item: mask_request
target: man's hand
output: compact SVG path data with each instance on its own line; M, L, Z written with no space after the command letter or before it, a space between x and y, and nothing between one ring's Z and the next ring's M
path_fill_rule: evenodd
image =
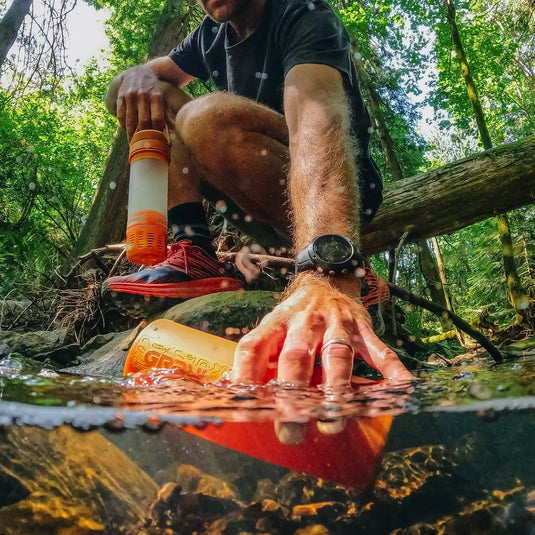
M106 99L106 104L109 111L117 117L121 125L126 129L128 140L132 137L136 129L153 129L163 131L166 124L174 130L174 121L177 111L184 102L190 98L185 96L177 102L169 102L166 93L176 93L176 88L185 85L194 78L181 70L168 56L155 59L144 65L131 68L117 76L111 83ZM166 92L166 87L173 85L175 92Z
M124 72L121 76L121 82L116 94L116 114L120 124L126 129L128 139L130 140L137 128L142 129L153 129L163 131L165 126L164 111L164 99L158 78L148 66L138 66Z
M327 345L321 356L325 384L332 386L350 385L354 358L360 358L376 369L387 379L409 380L414 377L402 364L395 353L379 340L373 331L371 318L360 301L360 280L355 277L328 278L314 273L302 273L296 277L289 289L289 296L261 321L259 326L242 338L236 350L232 379L237 382L252 383L261 383L269 366L277 365L279 380L302 386L309 384L312 376L315 356L320 352L322 346L333 339L347 340L351 346L338 342Z

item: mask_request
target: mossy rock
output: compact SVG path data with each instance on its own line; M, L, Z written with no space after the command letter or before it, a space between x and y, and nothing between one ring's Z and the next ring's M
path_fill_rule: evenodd
M133 330L117 333L108 333L105 337L90 340L84 347L85 351L77 358L77 364L61 370L65 373L70 373L78 375L99 376L110 378L118 378L123 376L123 371L124 365L129 348L134 339L132 337ZM109 341L103 345L99 345L102 341L107 339Z
M262 317L272 310L277 303L276 294L268 291L237 291L212 294L183 302L167 310L161 317L207 332L234 340L239 339L247 329L252 329ZM135 337L135 332L130 330L121 333L109 334L99 339L92 340L84 346L83 352L78 358L78 364L62 370L64 372L85 375L113 377L121 377L125 360L129 349ZM105 344L95 348L107 340Z
M236 340L245 332L255 327L261 319L277 305L277 293L266 291L237 291L235 292L225 292L213 294L193 299L176 305L165 312L160 317L220 336Z
M62 328L51 331L40 331L25 333L8 332L0 333L0 356L5 356L12 352L20 353L26 357L35 358L39 355L51 352L74 342L74 337L72 331L66 328Z

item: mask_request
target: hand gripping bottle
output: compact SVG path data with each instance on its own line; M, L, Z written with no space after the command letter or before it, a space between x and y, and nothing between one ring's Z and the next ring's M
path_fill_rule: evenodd
M126 257L130 262L138 264L155 264L165 260L167 249L167 205L168 183L168 169L170 154L170 145L163 132L155 130L142 130L135 133L130 144L129 161L131 165L129 186Z
M392 420L389 414L371 418L344 418L341 428L334 432L327 430L311 419L305 423L303 442L286 444L277 436L273 420L258 417L258 410L247 413L235 412L238 416L236 421L223 421L221 425L210 425L199 427L186 425L180 429L204 439L271 463L359 490L369 487L373 482ZM154 384L158 376L177 377L187 376L206 381L216 380L232 367L236 343L165 319L159 319L148 325L136 338L127 356L124 369L124 375L136 374L138 387ZM144 399L142 391L138 390L123 392L124 399L135 408L143 408ZM271 363L263 382L276 377L276 362ZM316 367L312 385L321 381L320 367ZM149 396L158 396L158 391L149 391Z
M233 365L237 343L166 319L158 319L151 323L141 331L133 343L128 353L124 368L124 375L137 374L145 374L144 383L149 383L154 379L150 374L156 370L165 375L166 370L179 377L186 376L208 382L220 379L223 373L230 371ZM277 376L277 361L270 360L262 382L266 383ZM322 368L315 365L311 381L312 386L322 382Z

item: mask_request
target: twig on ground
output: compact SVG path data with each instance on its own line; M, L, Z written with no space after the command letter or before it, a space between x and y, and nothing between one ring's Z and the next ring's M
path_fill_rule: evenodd
M105 267L101 260L99 256L103 253L114 251L119 251L124 252L125 248L125 244L113 244L107 246L91 250L83 255L79 256L77 260L73 265L67 274L65 275L64 280L67 284L73 274L77 268L79 268L82 264L91 259L94 259L105 272Z

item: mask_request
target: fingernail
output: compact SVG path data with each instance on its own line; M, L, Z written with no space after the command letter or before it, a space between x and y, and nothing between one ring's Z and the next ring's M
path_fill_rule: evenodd
M334 419L330 420L317 420L317 427L320 432L324 434L332 435L340 433L344 429L346 424L344 419Z
M296 445L302 443L304 439L305 435L305 426L302 424L290 422L275 422L275 432L279 441L286 445Z

